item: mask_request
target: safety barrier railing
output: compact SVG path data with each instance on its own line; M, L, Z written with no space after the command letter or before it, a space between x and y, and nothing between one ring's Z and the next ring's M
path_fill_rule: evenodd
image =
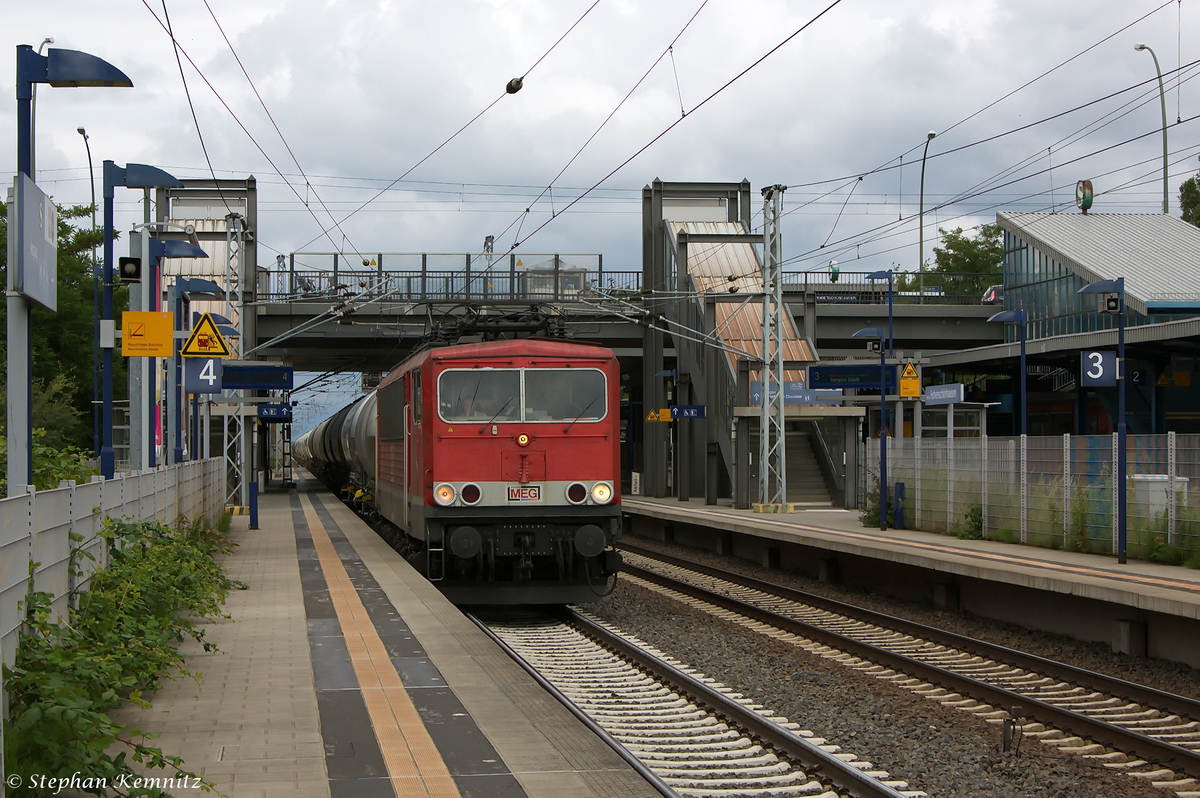
M888 440L889 483L905 482L905 516L907 525L920 530L1083 551L1116 552L1118 512L1115 493L1117 435L1085 435L949 438L898 438ZM1126 512L1129 555L1169 561L1200 552L1200 434L1127 435L1127 491ZM867 442L863 466L868 486L878 486L879 448L877 438Z
M366 295L389 301L507 301L566 302L612 295L627 298L642 291L642 270L608 270L599 254L555 254L499 255L416 253L380 253L364 258L366 265L334 253L296 253L275 269L259 271L258 300L273 302L333 302ZM892 300L895 304L978 305L986 288L1000 280L1000 276L988 274L941 275L897 273ZM809 293L818 304L887 304L887 282L867 280L868 272L840 272L836 280L827 272L808 271L784 272L784 292Z
M69 596L75 591L86 587L91 571L108 566L109 550L96 535L105 517L136 521L155 519L170 523L181 517L215 522L223 507L224 464L217 458L158 468L109 480L100 479L86 484L63 483L59 488L29 493L0 500L0 652L5 667L13 665L19 627L23 619L23 603L30 590L52 594L51 610L58 619L69 615ZM76 549L88 552L89 557L75 555L75 568L70 567Z

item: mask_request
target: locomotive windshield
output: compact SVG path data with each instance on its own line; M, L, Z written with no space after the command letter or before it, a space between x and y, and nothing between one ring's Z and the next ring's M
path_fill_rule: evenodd
M445 421L453 423L596 421L605 417L607 412L606 381L602 371L591 369L472 369L444 371L440 376L438 395L439 413Z
M605 379L602 372L594 370L564 369L525 370L525 421L598 420L604 417L606 412Z
M442 416L448 422L471 423L485 423L490 420L501 421L519 421L521 408L520 397L520 373L515 370L456 370L442 373L439 383L439 409Z

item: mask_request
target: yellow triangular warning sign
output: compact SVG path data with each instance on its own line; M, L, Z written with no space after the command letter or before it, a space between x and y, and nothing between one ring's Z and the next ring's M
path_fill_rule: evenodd
M1161 387L1165 387L1170 384L1168 379L1166 373L1161 373L1156 381L1156 386Z
M231 352L210 314L206 313L201 316L182 348L181 354L186 357L193 357L226 358L231 357Z
M652 410L647 413L646 421L658 421L658 415L656 410Z
M913 379L918 378L918 374L912 362L906 362L906 363L901 376L904 379Z

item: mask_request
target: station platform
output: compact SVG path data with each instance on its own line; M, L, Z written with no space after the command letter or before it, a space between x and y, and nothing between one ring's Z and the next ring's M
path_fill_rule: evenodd
M478 798L590 798L659 796L622 759L539 686L363 522L314 479L300 479L298 489L265 491L259 498L260 529L250 530L247 516L235 517L232 537L238 548L224 562L231 577L249 585L231 594L225 608L230 617L205 626L205 638L221 650L210 654L194 643L185 648L186 667L202 677L169 681L152 699L151 710L122 709L117 720L158 736L152 744L184 759L186 767L232 798L407 798L411 796Z
M881 530L862 527L858 511L825 508L799 509L791 514L766 514L670 498L622 497L628 541L636 544L638 536L701 548L828 581L837 581L906 599L1111 645L1116 651L1177 661L1200 668L1200 570L1133 560L1119 565L1115 557L1033 547L986 540L962 540L945 535L908 530Z

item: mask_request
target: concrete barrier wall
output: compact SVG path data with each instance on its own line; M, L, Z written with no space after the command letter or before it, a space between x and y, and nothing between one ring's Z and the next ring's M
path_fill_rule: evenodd
M66 484L58 488L0 500L0 656L5 666L13 666L19 627L24 615L24 601L33 579L32 589L53 595L52 609L58 618L67 618L71 592L85 587L91 571L108 566L108 549L97 536L105 517L131 521L158 520L171 523L181 517L191 520L201 517L214 524L223 509L224 464L220 457L159 468L111 480L100 480L81 485ZM92 558L78 557L79 580L71 575L71 553L77 548L89 553Z

